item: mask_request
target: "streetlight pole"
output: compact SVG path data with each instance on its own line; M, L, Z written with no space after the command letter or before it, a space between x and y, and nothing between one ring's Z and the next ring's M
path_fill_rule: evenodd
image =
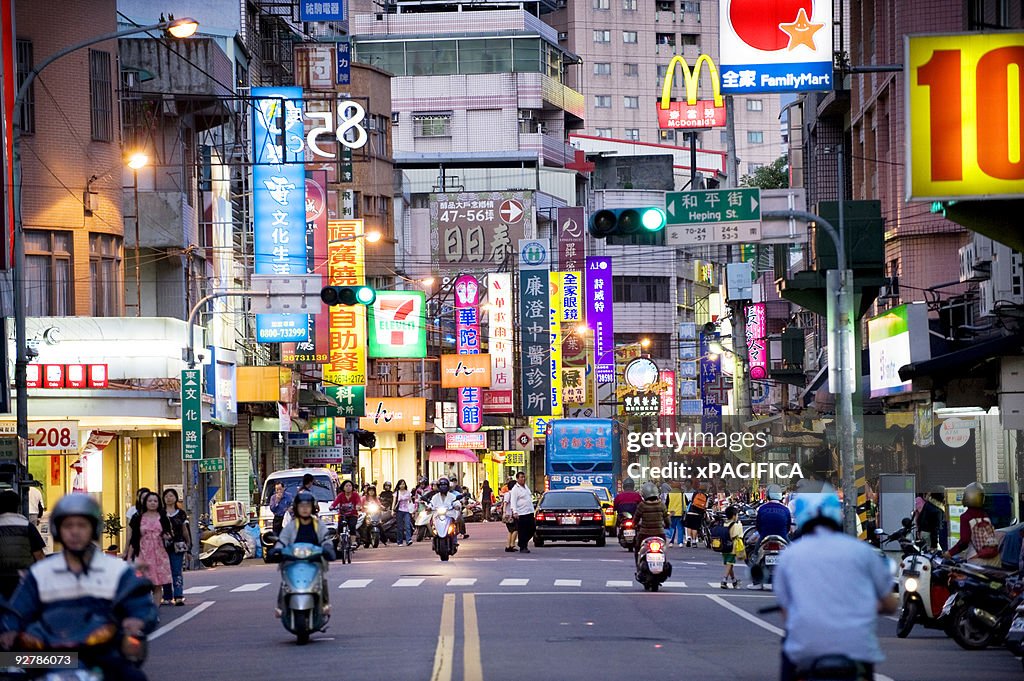
M27 446L28 437L27 354L25 255L24 232L22 214L22 178L20 140L22 131L20 117L15 115L13 133L12 183L13 199L13 256L14 260L13 293L16 344L15 383L17 393L16 404L16 426L19 448ZM100 43L131 35L153 31L165 31L177 38L190 37L198 28L198 22L191 19L180 19L161 22L146 26L129 28L104 34L65 48L49 56L27 74L14 99L13 110L18 113L33 82L44 69L52 63L78 50ZM18 483L20 487L25 474L19 458Z

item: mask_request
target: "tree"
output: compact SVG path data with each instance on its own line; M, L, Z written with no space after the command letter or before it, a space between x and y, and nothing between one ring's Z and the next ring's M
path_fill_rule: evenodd
M780 189L789 187L788 160L786 156L781 156L772 163L759 168L751 174L743 176L740 182L740 186L749 187L757 187L761 189Z

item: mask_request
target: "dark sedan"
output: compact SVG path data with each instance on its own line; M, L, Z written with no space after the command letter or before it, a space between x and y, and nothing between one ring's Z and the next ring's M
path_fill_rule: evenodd
M595 541L597 546L605 546L604 517L600 502L595 494L589 491L578 491L561 490L546 492L542 497L535 512L536 526L534 545L541 547L548 541Z

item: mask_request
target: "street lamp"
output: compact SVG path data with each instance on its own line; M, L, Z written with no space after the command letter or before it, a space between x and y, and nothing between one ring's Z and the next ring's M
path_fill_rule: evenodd
M141 169L148 165L149 159L148 155L142 151L137 151L130 154L126 162L127 166L134 171L140 170Z
M135 251L134 255L135 263L135 272L137 295L137 317L141 317L141 245L140 212L138 172L148 164L150 158L144 151L136 151L129 156L127 165L133 172L133 193L134 203Z
M651 344L651 340L645 337L640 340L640 344L643 349L645 349L649 348Z
M367 243L376 243L382 239L382 233L376 230L372 230L363 234L357 235L356 234L354 238L364 237Z
M15 383L17 393L16 412L16 425L19 448L27 444L28 432L27 367L28 361L26 319L25 245L21 201L22 179L20 141L22 131L20 118L15 116L13 134L12 180L14 233L13 238L13 283L16 348ZM62 57L95 44L131 35L153 31L162 31L174 39L186 38L194 34L198 28L198 22L190 18L174 19L173 15L169 20L162 19L158 23L145 26L138 26L107 33L75 44L55 52L27 73L15 96L12 111L19 111L32 83L45 68ZM22 473L19 456L19 468L18 483L20 492Z

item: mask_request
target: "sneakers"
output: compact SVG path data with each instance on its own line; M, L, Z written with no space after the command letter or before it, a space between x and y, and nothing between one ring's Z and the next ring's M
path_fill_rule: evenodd
M184 598L177 598L175 599L174 600L174 605L177 606L184 606L185 602Z
M406 543L406 546L411 546L413 544L412 540L408 540Z
M675 543L673 542L669 542L668 545L670 547L674 547L675 545Z
M733 589L738 589L740 586L740 581L736 579L732 579L732 585Z
M172 600L168 599L162 599L160 603L161 607L166 605L168 606L172 604Z
M751 583L745 587L749 590L762 590L764 589L763 585Z
M506 547L505 550L505 552L516 552L517 550L516 548L512 547Z
M723 580L722 582L721 580L720 588L723 589L727 589L728 587L727 581Z

